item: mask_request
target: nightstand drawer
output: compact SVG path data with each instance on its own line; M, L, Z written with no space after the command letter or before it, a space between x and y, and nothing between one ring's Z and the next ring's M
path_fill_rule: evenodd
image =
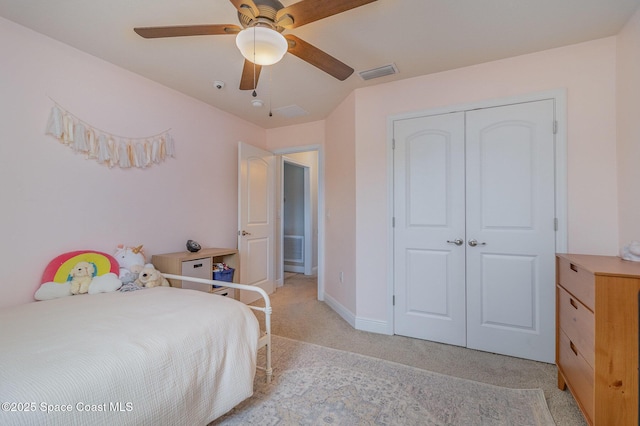
M200 259L197 259L185 261L182 262L182 271L181 275L185 276L201 278L208 279L212 279L212 263L211 258L204 258Z
M589 365L575 346L563 331L559 331L559 356L558 365L565 377L571 391L583 410L584 414L591 420L593 420L594 410L594 371Z
M234 289L226 287L222 288L214 289L213 294L228 297L234 297Z
M212 279L212 262L211 258L202 258L200 259L189 260L182 261L181 275L191 277L207 279ZM182 281L182 288L187 289L193 289L201 291L210 292L212 287L211 285L197 283L186 281Z
M592 311L595 311L595 277L592 273L560 256L557 263L558 283L574 296L584 305Z
M594 314L575 298L558 285L558 309L559 327L573 343L588 363L593 369L595 354L595 321Z

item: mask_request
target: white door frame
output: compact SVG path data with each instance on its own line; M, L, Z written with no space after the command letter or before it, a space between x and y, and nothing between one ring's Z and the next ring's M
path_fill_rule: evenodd
M441 107L397 115L389 116L387 120L387 210L389 218L393 218L394 207L393 178L394 172L393 149L393 122L397 120L462 111L549 99L553 99L555 103L556 130L555 139L555 207L557 223L556 240L556 252L567 252L568 229L567 224L567 92L565 88L546 91L462 104ZM395 330L394 317L394 274L395 262L392 262L392 267L388 269L387 280L387 333L393 335ZM387 230L388 252L394 253L393 223L391 219Z
M280 194L284 193L284 169L285 163L294 165L303 169L304 189L304 195L303 199L304 207L304 252L303 267L305 275L312 275L312 257L313 253L312 246L313 242L311 224L312 223L311 210L310 168L308 165L283 155L280 162L281 171L280 188ZM282 213L279 219L280 225L280 229L284 230L284 197L281 196L279 202L279 209ZM284 232L281 232L277 237L280 241L280 259L284 259Z
M325 278L325 217L324 213L325 209L324 182L324 150L322 145L314 144L316 145L310 145L286 148L271 151L276 155L280 155L285 156L289 154L312 151L317 151L318 155L317 174L317 196L318 202L316 207L317 209L318 243L317 250L318 263L317 276L317 290L318 300L324 301ZM282 262L280 261L278 266L281 275L282 273Z

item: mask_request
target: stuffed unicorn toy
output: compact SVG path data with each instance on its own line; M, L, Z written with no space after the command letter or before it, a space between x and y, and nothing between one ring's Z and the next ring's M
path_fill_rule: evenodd
M119 262L120 270L119 277L123 284L135 281L140 270L145 264L145 257L142 245L135 247L128 247L121 244L117 246L118 247L113 257Z
M639 262L640 260L640 241L630 241L632 242L622 247L621 254L622 259Z

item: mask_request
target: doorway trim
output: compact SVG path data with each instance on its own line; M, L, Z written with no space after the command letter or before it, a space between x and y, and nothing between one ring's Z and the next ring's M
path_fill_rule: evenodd
M280 189L280 193L283 194L284 190L285 173L284 172L285 164L289 164L303 169L303 180L304 191L303 200L304 232L303 264L302 268L305 275L312 275L312 251L313 239L311 225L312 220L311 213L312 203L311 198L310 175L310 166L282 154L280 164L281 170ZM279 218L280 224L280 230L284 229L284 197L280 197L279 202L279 208L282 213ZM284 231L277 237L280 239L280 258L284 261Z
M390 220L387 230L388 252L394 254L394 229L393 225L394 211L394 135L393 130L395 121L434 115L488 108L549 99L554 100L555 132L555 215L557 221L556 240L556 252L566 252L568 243L567 202L567 90L563 88L513 96L433 108L390 116L387 119L387 209ZM395 267L395 259L392 259L392 267L388 269L387 280L387 325L386 334L395 335L394 311Z
M323 213L325 209L324 182L324 150L322 145L318 144L309 145L285 148L271 151L276 155L283 156L290 154L303 152L314 151L318 152L317 177L317 197L318 201L316 206L317 212L318 241L317 252L318 263L317 272L317 295L319 301L324 301L324 295L325 283L324 279L325 273L325 216ZM278 262L277 268L282 268L282 262ZM282 176L279 178L282 180Z

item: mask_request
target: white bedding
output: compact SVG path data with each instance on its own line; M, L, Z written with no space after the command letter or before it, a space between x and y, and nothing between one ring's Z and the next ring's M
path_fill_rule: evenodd
M223 414L252 394L259 329L256 317L245 305L232 299L196 291L164 287L158 287L140 291L75 296L23 305L0 311L0 424L95 425L203 425Z

